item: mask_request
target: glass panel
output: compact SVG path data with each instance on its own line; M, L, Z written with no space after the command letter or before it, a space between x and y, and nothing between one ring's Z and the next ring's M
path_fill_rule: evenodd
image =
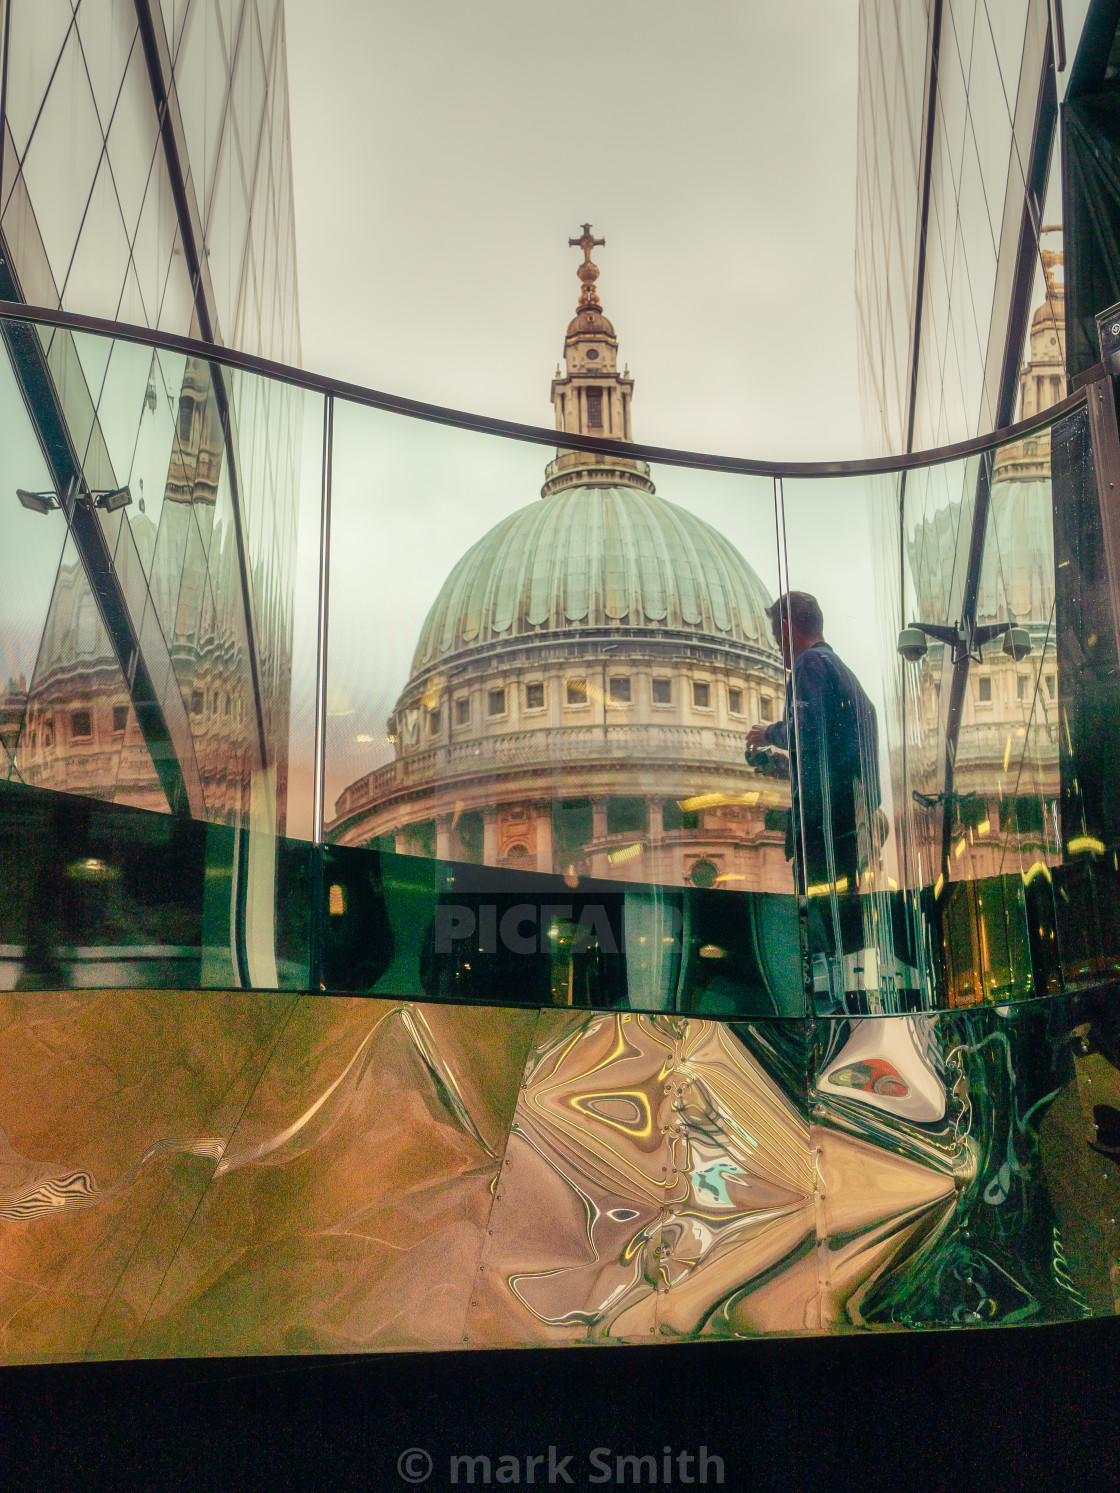
M783 676L766 613L777 579L772 483L674 470L651 473L644 463L565 454L547 467L543 500L539 450L339 403L334 429L325 829L331 841L434 862L416 881L465 912L440 912L458 928L423 988L466 996L464 961L481 990L506 981L485 964L486 923L532 892L536 931L511 934L509 980L533 942L540 998L593 1005L598 987L645 1009L801 1011L802 1007L788 852L789 782L768 747L746 763L747 731L781 716ZM598 957L624 959L626 976L576 969L595 937ZM370 586L370 556L394 556ZM502 869L499 879L459 871L467 865Z
M123 758L129 759L128 777L132 799L165 813L168 799L131 709L131 694L72 534L65 543L27 696L25 723L15 755L16 776L25 783L58 791L113 799Z
M1095 488L1084 415L1058 428L1060 563L1056 570L1050 432L1043 431L981 458L908 473L900 495L897 481L785 482L784 516L792 590L812 589L812 598L791 603L797 652L799 827L807 893L807 943L818 1009L877 1014L920 1005L966 1006L1024 998L1107 977L1120 963L1115 897L1113 777L1116 707L1110 693L1111 607L1100 565ZM816 599L843 668L809 626L798 635L798 610ZM870 761L870 705L878 735L878 782ZM1099 644L1103 668L1085 662Z
M0 781L9 777L25 720L28 694L67 533L64 515L55 508L42 512L43 502L22 503L17 493L48 493L47 503L57 499L5 348L0 354L0 548L0 636L4 640L0 662Z
M36 377L52 378L71 447L80 452L101 535L79 508L68 540L11 375L4 450L11 472L10 542L0 547L5 562L20 566L3 598L10 604L31 581L36 590L4 624L10 676L3 696L3 773L37 786L164 812L185 786L193 814L228 826L233 838L212 837L215 862L207 885L208 939L224 981L268 988L311 981L306 928L300 952L285 951L288 900L309 914L312 885L306 870L287 870L281 848L290 800L305 831L310 830L315 608L309 618L311 641L294 672L295 576L301 557L315 587L321 493L322 401L275 382L224 373L207 362L84 335L56 334L45 370L21 373L38 398ZM289 785L289 754L298 761L295 782ZM310 430L308 461L302 456L305 425ZM32 496L16 504L16 486ZM228 438L221 407L229 405Z
M1102 1078L1099 1124L1108 1127L1107 1101L1116 1099L1115 1072L1096 1044L1115 1054L1108 1031L1060 999L976 1012L820 1022L817 1070L811 1093L811 1144L818 1155L823 1202L819 1261L824 1331L857 1327L952 1327L1074 1320L1117 1309L1110 1270L1117 1258L1110 1179L1089 1181L1090 1173L1103 1170L1086 1143L1094 1140L1079 1093L1087 1080Z
M906 488L906 499L929 515L907 538L905 583L900 572L899 522L901 487L897 477L783 481L783 516L791 593L787 652L793 662L791 690L799 879L806 896L806 948L817 1009L896 1011L925 1003L930 994L922 952L927 935L919 897L931 853L915 822L916 802L937 799L938 686L943 660L930 648L913 681L903 673L895 647L901 613L928 615L949 605L959 518L959 472L941 471L939 484ZM786 721L772 733L789 740ZM925 601L914 601L915 576Z
M19 59L19 66L9 68L5 94L6 121L18 153L24 153L73 21L73 9L68 0L42 0L42 3L18 3L9 7L10 15L9 49L11 57Z
M264 842L259 835L9 782L0 788L0 989L120 988L189 990L208 986L307 989L310 982L312 846L296 841ZM264 857L275 869L272 903L253 892L262 882L252 863ZM246 884L248 899L237 893Z
M76 32L71 29L23 160L23 175L54 279L59 286L65 281L102 153L102 136Z

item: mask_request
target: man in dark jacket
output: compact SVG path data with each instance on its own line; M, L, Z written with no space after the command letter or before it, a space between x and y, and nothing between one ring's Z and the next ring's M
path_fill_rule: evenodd
M752 727L747 738L748 758L769 746L789 752L793 834L787 837L787 856L795 862L801 894L853 896L859 890L862 873L873 865L880 794L876 711L853 673L823 639L823 614L814 596L790 591L770 607L771 625L788 670L786 712L781 721Z

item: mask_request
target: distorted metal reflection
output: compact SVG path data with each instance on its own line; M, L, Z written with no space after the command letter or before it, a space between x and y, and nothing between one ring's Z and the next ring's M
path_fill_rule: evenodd
M86 1356L354 1351L660 1340L1057 1321L1118 1312L1120 1047L1114 1004L1098 997L938 1015L741 1023L614 1011L532 1011L274 994L19 991L11 995L0 1095L5 1120L0 1159L0 1351L7 1362Z

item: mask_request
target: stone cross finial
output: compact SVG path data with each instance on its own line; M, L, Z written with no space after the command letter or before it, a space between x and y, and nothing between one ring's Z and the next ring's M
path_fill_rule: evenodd
M582 248L584 252L585 263L591 263L591 252L594 247L605 246L605 239L592 237L591 226L588 222L582 225L582 235L579 239L569 238L569 246Z
M584 260L578 267L577 274L582 283L582 287L578 307L599 306L599 301L594 283L600 273L599 268L591 261L591 252L594 247L605 246L605 239L593 237L590 223L584 223L582 227L582 237L569 239L569 246L583 248Z

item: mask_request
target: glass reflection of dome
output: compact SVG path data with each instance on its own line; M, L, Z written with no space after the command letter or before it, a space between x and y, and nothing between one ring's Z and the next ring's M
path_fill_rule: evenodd
M540 499L513 511L469 547L443 583L420 632L409 675L386 726L396 757L349 786L337 800L331 838L416 855L559 874L570 887L587 875L631 882L788 891L782 813L789 790L756 774L743 760L747 726L781 714L785 675L769 629L767 590L743 555L712 524L656 494L646 462L618 450L602 455L565 446L566 434L631 441L632 378L618 367L618 340L598 301L591 229L583 225L580 304L564 338L564 363L551 384L559 450L546 469Z
M447 579L422 628L412 667L412 677L466 649L575 629L670 630L772 649L766 609L770 600L759 578L735 547L706 522L651 493L623 486L576 486L521 509L495 526L462 557Z

